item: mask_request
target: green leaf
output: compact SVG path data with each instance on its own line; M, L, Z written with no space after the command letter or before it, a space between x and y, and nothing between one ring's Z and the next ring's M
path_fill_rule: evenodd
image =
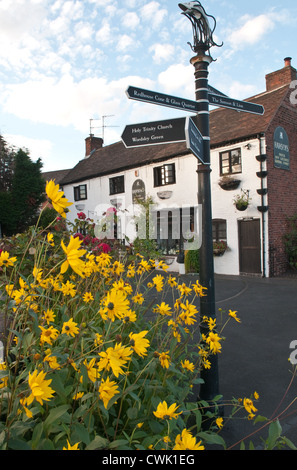
M48 417L46 419L44 423L44 429L46 433L49 433L50 426L56 421L64 414L66 413L69 407L69 405L62 405L58 407L51 410Z
M128 440L123 439L119 439L117 440L116 440L110 443L108 447L110 449L116 449L120 447L126 446L129 442Z
M108 444L108 440L100 436L96 436L93 440L86 448L86 450L100 450L106 448Z
M267 441L268 450L272 450L275 446L277 441L280 437L281 436L282 428L278 420L277 420L273 422L272 422L269 427L269 435Z
M43 423L41 422L35 426L33 432L31 444L32 446L32 450L37 449L39 443L43 433Z
M202 440L209 444L215 445L219 445L224 447L225 448L226 448L226 444L224 440L220 435L216 434L210 434L205 432L202 432L198 433L198 435Z
M28 443L19 439L10 439L8 443L8 448L12 450L32 450Z
M127 410L127 415L130 420L133 420L137 418L138 412L137 408L133 407L132 407Z

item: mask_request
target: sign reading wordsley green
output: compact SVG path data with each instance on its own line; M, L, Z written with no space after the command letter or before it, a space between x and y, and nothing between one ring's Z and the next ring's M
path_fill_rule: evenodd
M283 169L286 170L290 170L290 152L289 141L288 136L285 130L281 127L277 127L274 134L274 164L275 168Z

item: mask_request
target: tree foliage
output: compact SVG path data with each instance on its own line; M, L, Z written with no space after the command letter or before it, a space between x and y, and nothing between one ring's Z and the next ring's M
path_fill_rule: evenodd
M41 173L42 165L41 158L34 162L30 158L29 153L21 149L16 152L9 150L1 137L0 144L0 221L3 234L10 235L23 231L28 227L36 222L41 204L44 200L45 184Z

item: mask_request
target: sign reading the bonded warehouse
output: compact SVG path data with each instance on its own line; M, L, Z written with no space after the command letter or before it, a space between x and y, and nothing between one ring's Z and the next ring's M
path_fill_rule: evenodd
M290 152L289 141L288 136L285 130L281 127L277 127L274 134L274 166L279 169L290 170Z
M145 201L146 195L145 189L145 185L144 183L141 179L137 179L133 184L132 189L132 200L133 204L137 204L138 203L141 201Z

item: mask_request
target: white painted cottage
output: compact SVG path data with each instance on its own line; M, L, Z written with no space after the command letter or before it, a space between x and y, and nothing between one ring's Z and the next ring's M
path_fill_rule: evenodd
M247 100L265 106L265 115L261 116L220 108L211 111L210 118L212 189L213 241L226 243L228 247L222 256L215 256L215 273L220 274L238 275L244 273L260 275L266 277L280 274L288 268L282 239L286 229L287 217L297 213L297 109L292 97L292 81L296 79L296 71L291 65L291 59L285 59L285 67L266 76L266 91ZM133 218L137 211L135 196L152 197L155 203L154 211L157 229L155 235L164 254L175 256L179 247L179 226L182 219L184 231L199 232L199 223L197 159L188 151L184 142L127 149L121 141L105 147L101 138L90 135L86 140L86 153L84 158L59 181L68 199L74 203L68 215L69 220L73 221L82 210L89 218L99 221L105 211L111 207L117 208L120 219L117 236L122 239L126 234L131 241L137 234ZM243 211L235 206L234 200L237 195L248 199L248 207ZM178 264L171 265L178 270Z

